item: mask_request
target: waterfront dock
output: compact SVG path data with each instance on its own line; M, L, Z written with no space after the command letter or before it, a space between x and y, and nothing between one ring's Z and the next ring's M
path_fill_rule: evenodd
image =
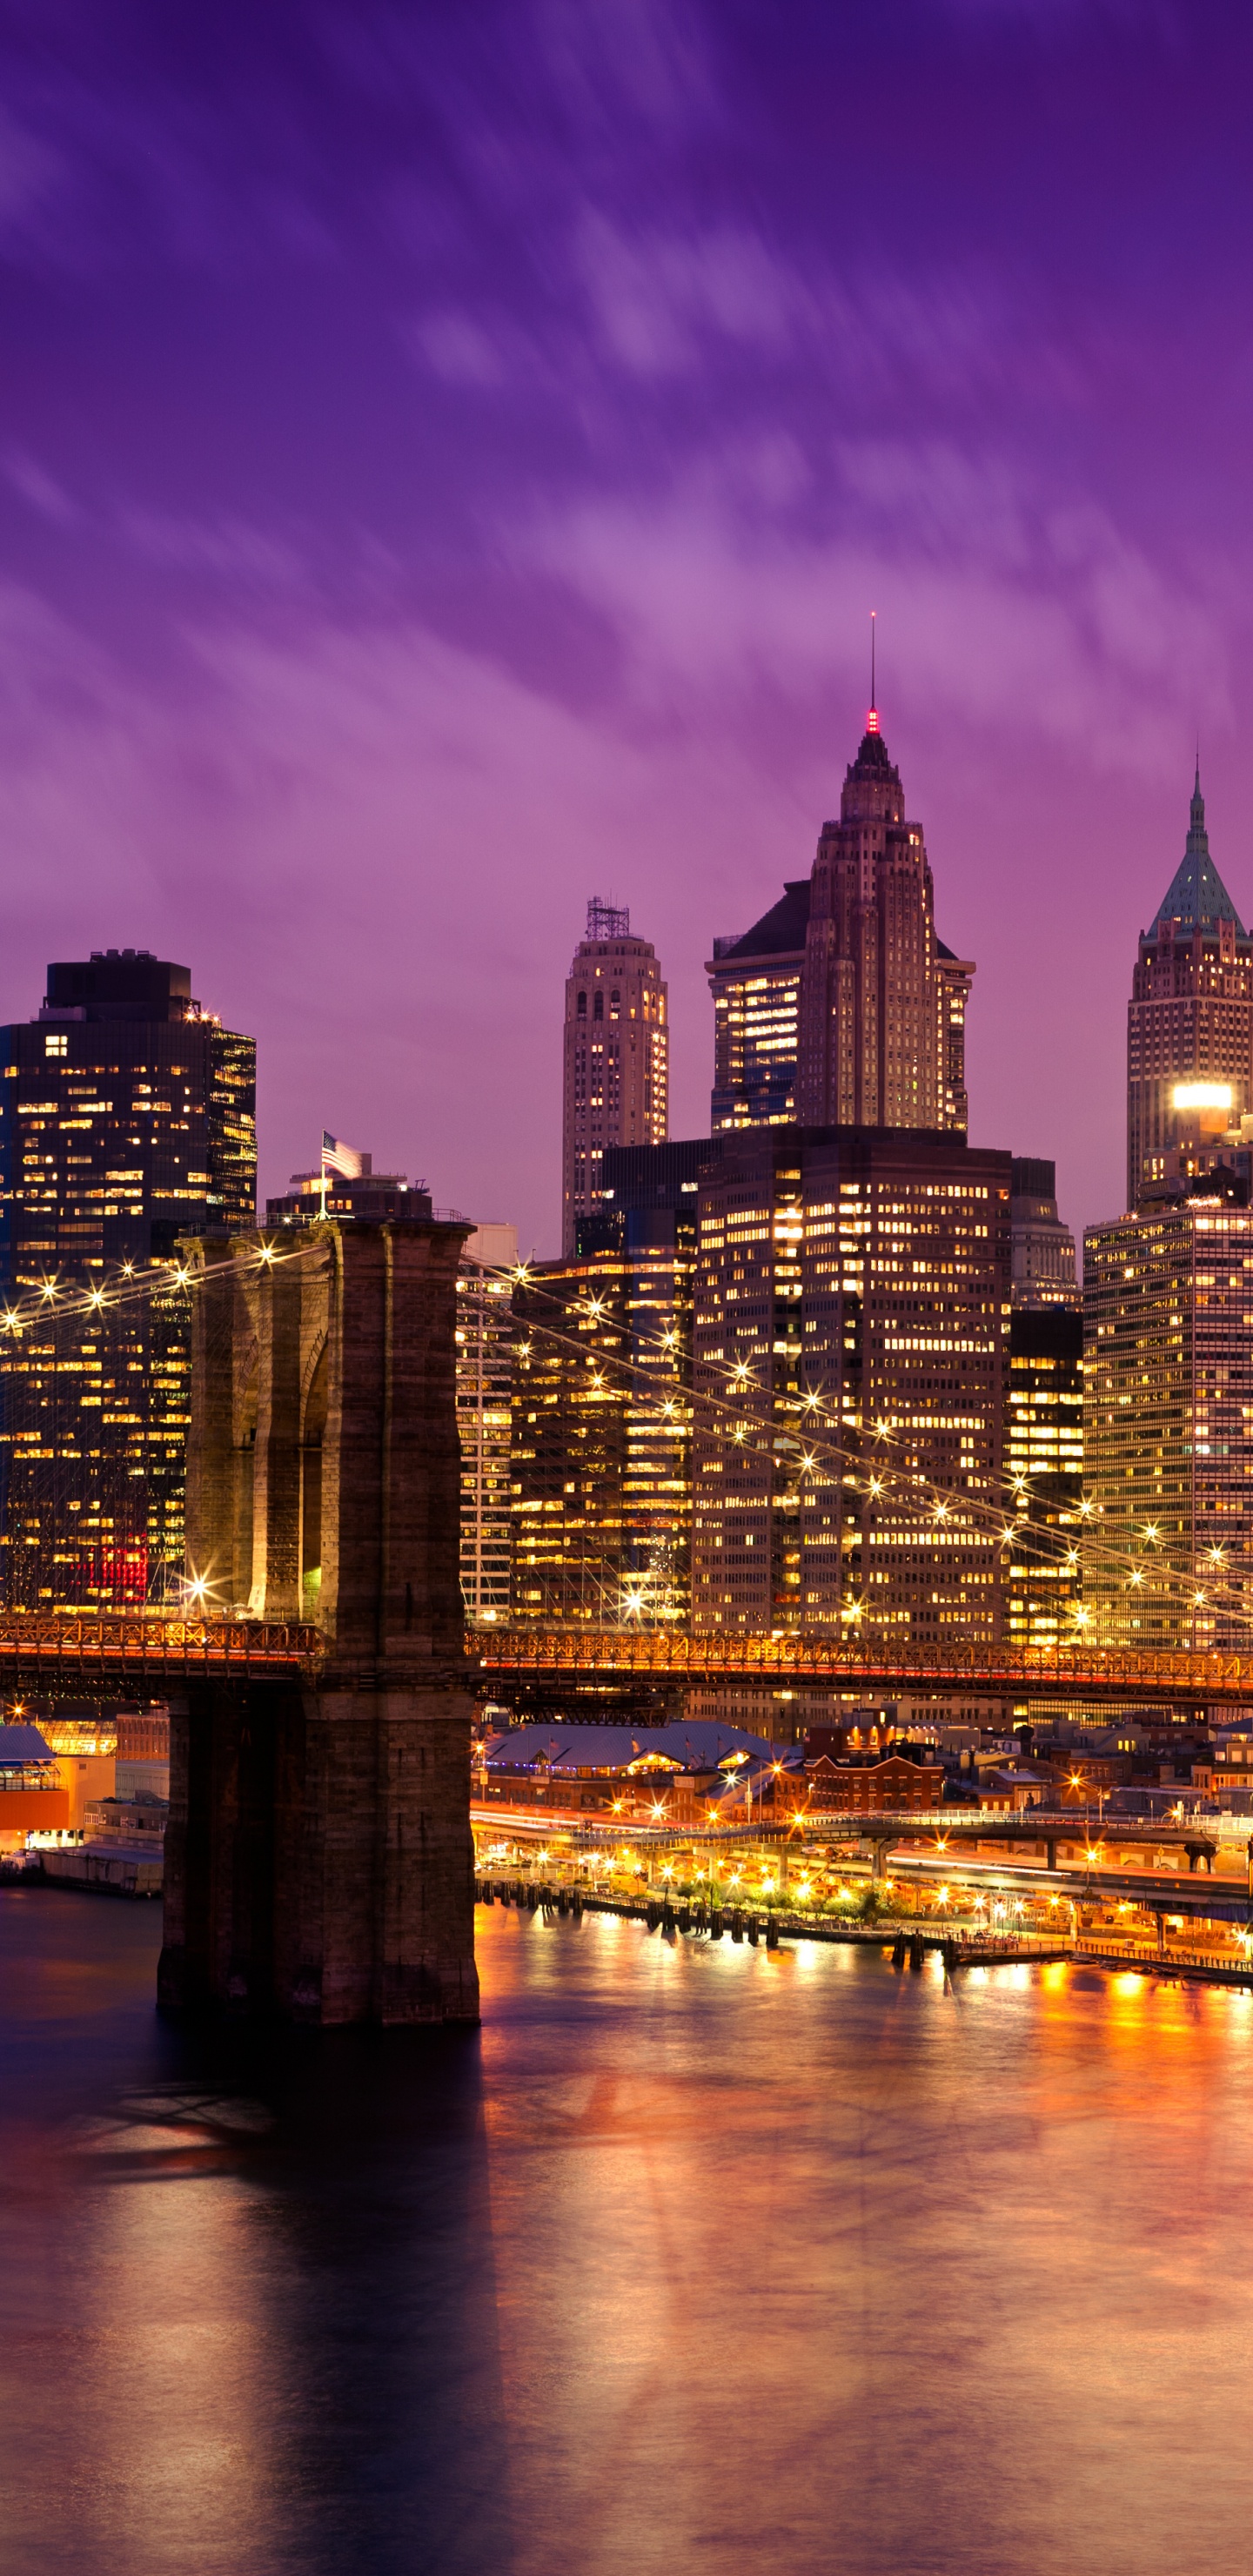
M940 1956L946 1975L976 1967L1072 1962L1112 1971L1136 1971L1172 1982L1185 1980L1253 1991L1253 1961L1246 1968L1193 1950L1160 1950L1143 1943L1116 1943L1079 1935L944 1930L893 1917L871 1922L814 1919L783 1910L717 1906L675 1898L623 1895L533 1880L477 1879L475 1900L548 1916L581 1919L584 1914L612 1915L667 1935L743 1942L773 1950L800 1942L879 1949L899 1968L921 1968L928 1953Z

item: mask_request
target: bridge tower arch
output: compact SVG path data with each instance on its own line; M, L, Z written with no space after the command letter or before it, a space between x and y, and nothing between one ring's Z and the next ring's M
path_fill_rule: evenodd
M268 1621L317 1620L322 1654L303 1680L194 1681L171 1710L171 1779L160 2000L174 2008L214 2002L318 2023L477 2020L469 1798L470 1696L466 1689L459 1563L459 1462L455 1410L455 1280L465 1226L409 1219L386 1225L319 1223L295 1240L258 1236L198 1240L184 1251L193 1276L193 1360L187 1508L187 1568L213 1608Z

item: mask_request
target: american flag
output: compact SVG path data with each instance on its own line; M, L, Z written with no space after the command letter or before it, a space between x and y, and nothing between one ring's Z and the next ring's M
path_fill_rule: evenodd
M321 1160L323 1174L334 1173L350 1179L362 1177L366 1157L361 1150L353 1148L328 1132L323 1131Z

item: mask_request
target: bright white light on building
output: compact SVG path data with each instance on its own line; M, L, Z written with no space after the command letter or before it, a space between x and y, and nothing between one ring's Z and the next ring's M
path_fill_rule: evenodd
M1231 1111L1234 1105L1234 1091L1231 1085L1199 1082L1179 1084L1174 1087L1171 1095L1172 1107L1178 1111L1211 1109Z

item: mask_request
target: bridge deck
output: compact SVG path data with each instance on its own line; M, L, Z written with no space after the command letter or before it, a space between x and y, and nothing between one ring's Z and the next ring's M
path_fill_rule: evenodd
M696 1636L684 1631L563 1629L537 1627L475 1629L467 1639L467 1652L485 1679L533 1689L571 1689L737 1685L930 1692L1014 1700L1057 1699L1150 1704L1248 1702L1253 1699L1253 1653L1154 1651L1084 1645L1019 1650L976 1641L937 1650L801 1633Z
M47 1680L71 1679L106 1685L201 1675L295 1674L312 1664L321 1643L316 1627L218 1619L37 1617L0 1613L0 1687L21 1687Z
M700 1636L671 1631L526 1628L473 1630L466 1638L467 1680L571 1692L732 1685L928 1692L1019 1700L1059 1698L1103 1702L1244 1704L1253 1699L1253 1654L1080 1647L1027 1650L956 1644L944 1650L872 1645L803 1634ZM324 1643L316 1626L224 1618L34 1616L10 1611L0 1615L0 1686L79 1672L106 1683L156 1675L298 1671L314 1664Z

